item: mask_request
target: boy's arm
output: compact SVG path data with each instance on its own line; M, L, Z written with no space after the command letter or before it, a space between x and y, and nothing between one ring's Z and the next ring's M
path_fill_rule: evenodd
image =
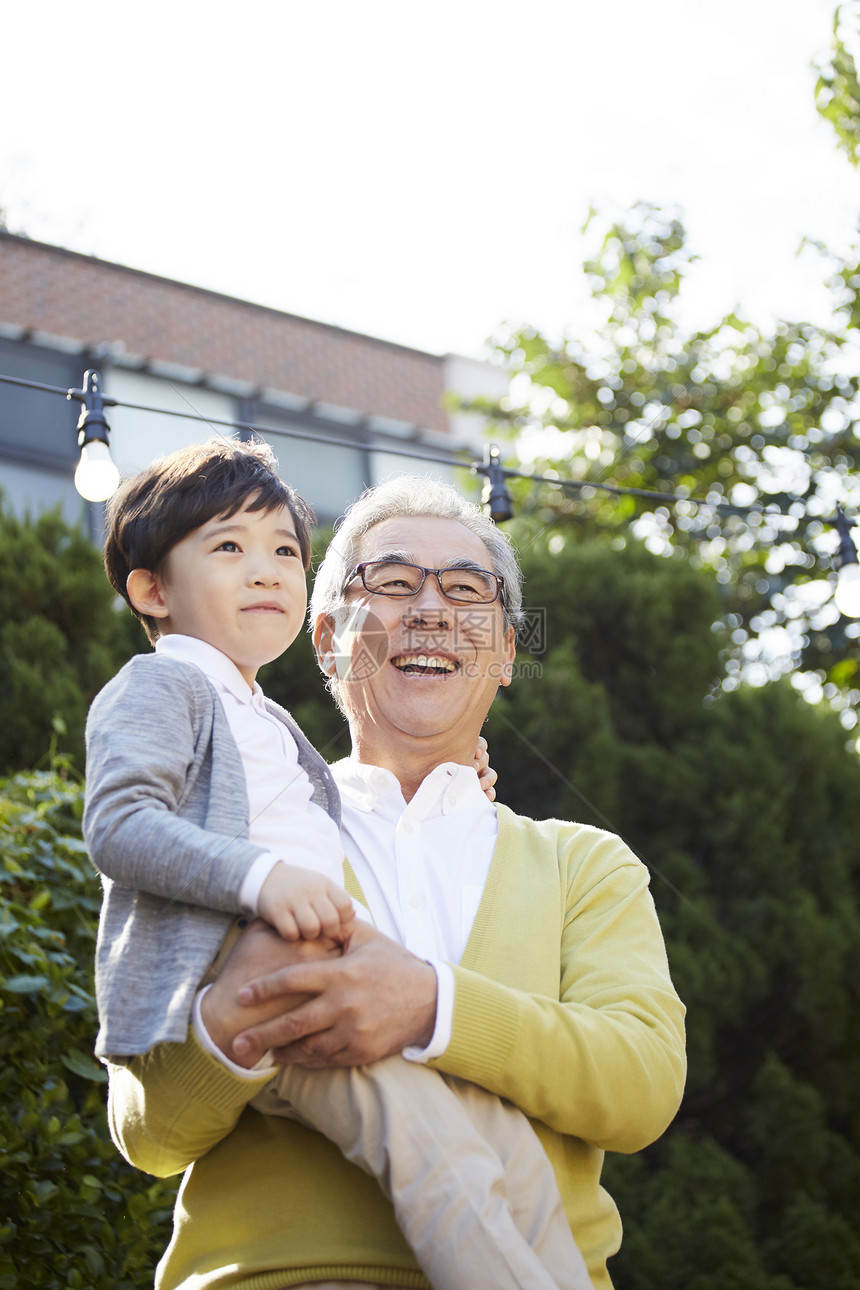
M83 833L92 862L106 876L121 885L231 914L239 911L242 879L263 849L249 843L241 831L213 832L178 814L187 797L188 779L201 741L210 737L211 703L206 687L195 687L181 668L153 666L150 659L133 660L94 700L87 724L87 786ZM237 778L241 789L241 767L237 766ZM228 808L222 817L232 818Z

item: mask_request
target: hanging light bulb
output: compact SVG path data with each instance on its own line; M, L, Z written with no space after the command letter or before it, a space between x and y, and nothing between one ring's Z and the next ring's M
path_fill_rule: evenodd
M838 572L834 601L841 614L847 617L860 617L860 565L856 548L850 532L855 523L846 517L842 507L838 505L836 517L833 522L840 539L836 560Z
M112 495L120 481L119 471L111 457L109 446L109 428L104 412L104 400L101 393L99 372L88 370L84 376L83 389L79 391L69 391L67 397L78 399L84 404L77 426L81 457L74 476L75 487L81 496L92 502L104 501Z
M92 502L106 501L115 491L119 483L119 472L110 455L108 445L98 440L93 440L83 445L80 461L76 469L74 479L76 489L83 498Z
M499 524L511 519L514 513L512 500L505 481L505 472L500 463L498 445L485 445L484 464L473 468L476 472L487 476L482 495L481 503L489 509L490 516L495 523Z

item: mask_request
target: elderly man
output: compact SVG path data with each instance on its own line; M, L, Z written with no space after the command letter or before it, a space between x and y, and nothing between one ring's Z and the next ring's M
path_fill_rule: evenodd
M420 479L400 479L371 490L348 513L318 573L312 604L317 657L349 722L353 755L333 769L343 799L349 887L367 903L377 927L360 926L344 955L321 955L315 943L287 947L258 923L244 931L200 1008L194 1033L112 1073L110 1110L113 1135L132 1163L159 1175L188 1169L177 1205L174 1236L156 1282L164 1290L211 1286L269 1290L301 1285L426 1287L379 1188L319 1134L298 1123L247 1108L267 1077L250 1070L269 1049L282 1061L309 1068L361 1065L400 1051L506 1099L529 1117L556 1175L566 1210L596 1290L609 1290L606 1260L620 1245L621 1220L599 1181L604 1150L635 1152L659 1136L677 1110L684 1079L683 1009L672 987L645 868L615 836L579 825L526 819L486 800L471 767L475 743L498 687L511 683L521 592L516 560L504 534L453 489Z

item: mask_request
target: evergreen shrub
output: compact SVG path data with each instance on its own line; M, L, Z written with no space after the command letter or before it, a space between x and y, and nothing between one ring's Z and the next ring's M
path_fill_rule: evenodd
M100 891L81 839L82 788L62 764L50 771L22 773L0 782L0 835L3 841L0 869L0 1169L0 1290L110 1287L114 1290L136 1290L151 1286L155 1264L168 1242L175 1181L155 1181L127 1166L110 1140L105 1113L106 1071L91 1055L97 1029L92 970Z
M34 517L18 517L0 494L0 775L47 764L50 747L57 746L83 770L84 728L88 707L97 692L134 652L148 648L142 629L123 603L117 600L104 573L101 552L82 531L66 523L57 508Z

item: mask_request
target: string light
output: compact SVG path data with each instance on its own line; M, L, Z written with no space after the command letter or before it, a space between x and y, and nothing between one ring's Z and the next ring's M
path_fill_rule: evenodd
M75 487L83 498L92 502L106 501L116 490L120 481L120 472L111 458L109 444L109 428L104 411L105 401L101 393L101 383L99 373L91 369L85 372L82 390L67 390L67 398L82 401L83 407L77 424L78 445L81 449L81 457L74 476Z
M95 370L86 371L82 390L66 389L0 374L0 381L61 395L84 403L77 427L82 456L75 474L75 485L82 496L91 501L105 501L119 485L119 471L110 457L108 424L103 409L108 405L198 421L211 427L219 426L261 434L269 433L311 440L340 447L355 447L354 440L293 428L257 426L250 423L214 419L188 413L120 401L102 396L100 377ZM713 496L700 498L605 483L588 479L578 480L532 474L501 466L499 446L491 443L485 447L483 462L465 462L461 456L472 452L468 447L457 447L444 454L398 443L396 450L399 456L467 469L486 478L481 499L494 522L501 524L514 517L513 502L505 480L517 477L535 483L545 483L571 491L596 490L622 496L633 496L674 505L680 502L696 507L705 506L724 513L738 515L787 514L776 509L765 512L761 505L742 506L716 500ZM834 602L842 615L860 618L860 567L857 550L850 532L857 522L848 518L840 505L832 523L840 539L834 563L838 571Z
M485 475L486 479L481 500L495 523L499 524L511 519L514 515L513 502L506 483L506 473L500 462L500 451L496 444L487 444L485 448L484 465L475 464L472 468L474 473Z

